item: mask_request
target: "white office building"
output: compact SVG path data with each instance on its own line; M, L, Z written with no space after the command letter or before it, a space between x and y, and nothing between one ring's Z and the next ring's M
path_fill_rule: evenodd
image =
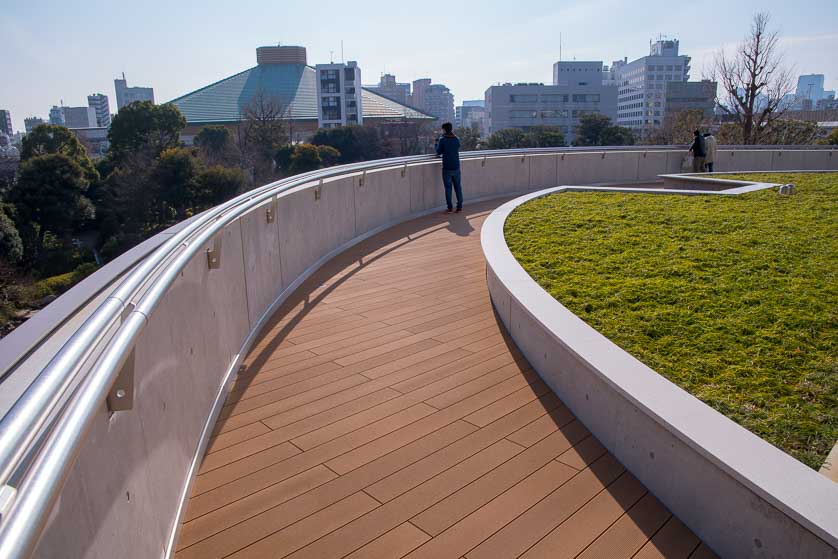
M106 128L110 126L111 119L109 109L109 101L107 96L100 93L88 95L88 106L94 109L96 116L96 126Z
M123 72L122 79L115 79L114 81L117 105L118 110L122 108L126 105L138 101L149 101L154 103L154 97L153 88L149 87L127 87L127 81Z
M658 40L650 45L650 54L631 62L615 63L612 67L618 86L618 102L616 124L630 128L641 137L645 137L655 128L662 124L666 110L666 96L667 83L676 82L685 82L689 80L690 56L678 55L679 44L677 40Z
M316 64L316 82L318 117L318 126L326 128L350 125L363 125L362 106L362 92L361 71L356 61L350 61L346 63Z
M560 126L568 143L574 139L576 128L584 115L593 113L605 115L614 120L617 110L617 87L604 85L602 61L562 61L556 63L553 70L554 84L529 83L507 84L489 87L485 94L485 106L489 134L505 128L518 128L526 131L535 125Z

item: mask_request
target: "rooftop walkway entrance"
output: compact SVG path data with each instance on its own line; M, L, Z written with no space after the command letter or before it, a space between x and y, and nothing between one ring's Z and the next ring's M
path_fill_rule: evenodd
M467 207L466 214L435 215L407 222L365 241L335 259L308 280L280 310L248 358L222 412L193 491L178 542L177 558L381 558L632 557L701 558L715 555L611 456L546 386L507 337L488 300L479 234L483 219L500 201Z

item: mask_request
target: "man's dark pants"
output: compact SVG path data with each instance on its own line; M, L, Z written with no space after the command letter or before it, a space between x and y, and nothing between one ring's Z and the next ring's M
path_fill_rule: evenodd
M447 207L449 210L453 209L452 200L452 182L457 201L457 209L462 209L463 201L463 197L461 185L461 172L459 169L455 170L450 170L442 169L442 175L445 191L446 201Z

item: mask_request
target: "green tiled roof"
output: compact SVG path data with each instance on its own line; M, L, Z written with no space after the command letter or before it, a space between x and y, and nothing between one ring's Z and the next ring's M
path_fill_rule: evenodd
M365 88L362 91L362 111L364 119L389 118L406 118L412 120L425 120L432 121L437 119L435 117L408 106L402 104L373 92Z
M260 90L289 107L289 117L298 120L317 120L316 73L312 67L300 64L262 64L249 69L170 101L180 109L189 124L235 122L240 120L243 109ZM420 120L433 120L433 117L364 89L362 93L362 104L363 118L382 119L386 118Z

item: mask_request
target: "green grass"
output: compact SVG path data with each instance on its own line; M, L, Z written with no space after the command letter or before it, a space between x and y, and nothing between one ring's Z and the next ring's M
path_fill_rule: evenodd
M838 173L822 174L740 175L755 180L796 183L797 194L780 197L775 189L738 196L690 196L607 193L565 193L539 198L516 209L505 223L506 240L518 261L543 288L586 322L653 369L735 421L811 467L818 468L838 438Z

